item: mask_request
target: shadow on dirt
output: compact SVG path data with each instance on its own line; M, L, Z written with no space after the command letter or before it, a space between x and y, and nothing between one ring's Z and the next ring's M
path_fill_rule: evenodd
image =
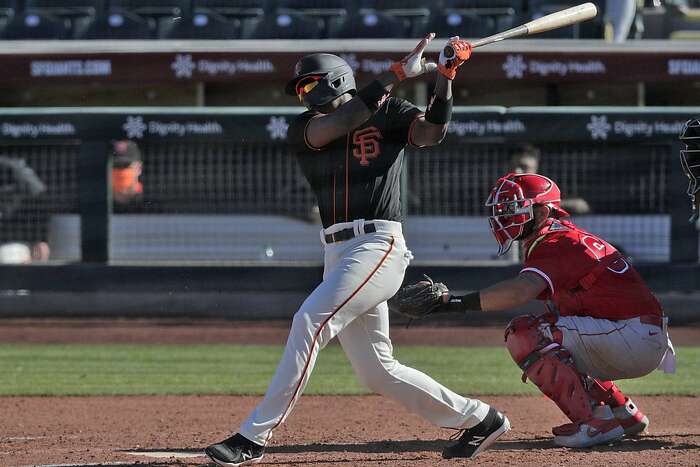
M271 446L266 450L266 454L327 453L363 453L367 454L418 453L440 452L448 440L433 440L373 441L372 442L339 444L340 443L317 443ZM657 436L648 435L640 438L629 438L603 446L599 446L583 449L571 449L572 452L634 452L665 449L670 450L695 450L700 449L700 445L689 443L675 443L668 440L668 436L661 435ZM523 451L565 449L555 446L551 437L536 437L534 438L510 439L499 441L488 449L497 451ZM142 453L169 452L187 454L203 454L203 448L198 449L186 448L156 448L154 449L125 450L121 452L135 452ZM128 467L155 467L173 465L169 462L163 462L158 461L147 463L123 464L118 465ZM358 462L358 458L344 459L340 458L333 461L339 464L354 464ZM414 458L403 457L394 460L406 461L415 460L426 460L419 455ZM202 464L190 464L184 459L179 459L177 465L183 467ZM676 434L672 437L697 437L697 434L680 435ZM395 459L387 458L382 458L382 462L390 462ZM314 461L304 461L309 464L317 463Z

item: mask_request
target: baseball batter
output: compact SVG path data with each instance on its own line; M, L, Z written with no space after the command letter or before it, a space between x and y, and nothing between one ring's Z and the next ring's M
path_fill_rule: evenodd
M474 457L510 428L509 421L501 414L481 401L462 397L417 370L402 365L394 358L390 339L387 300L398 290L412 256L403 238L399 181L406 144L419 147L438 144L445 135L452 108L451 83L458 67L470 56L471 46L455 37L446 44L437 66L422 59L423 51L435 35L431 34L422 40L412 52L364 88L357 91L352 70L344 60L334 55L321 53L306 55L297 64L286 92L296 95L309 110L299 115L289 128L288 138L304 174L316 195L323 224L320 240L324 248L324 280L308 297L294 316L285 351L265 397L240 427L239 433L206 449L206 454L220 465L235 466L258 462L274 431L292 411L312 372L318 352L336 335L360 381L375 392L388 396L438 426L463 430L462 438L446 447L445 457ZM408 101L389 96L392 88L402 80L418 77L435 69L439 70L435 91L425 114Z
M505 253L517 239L522 243L524 266L517 277L462 296L451 296L444 285L422 282L405 287L389 302L393 309L413 317L423 317L430 313L456 311L464 312L505 310L538 299L548 301L547 311L539 316L520 316L511 321L505 331L506 345L513 359L523 371L523 382L528 378L568 416L572 423L553 428L555 444L579 448L609 442L625 435L635 435L646 430L649 420L612 380L642 377L658 367L667 372L675 371L674 349L668 337L667 320L660 305L629 261L607 242L567 221L568 213L560 207L560 190L553 181L541 175L511 173L497 180L485 205L492 211L488 221L499 246L499 254Z

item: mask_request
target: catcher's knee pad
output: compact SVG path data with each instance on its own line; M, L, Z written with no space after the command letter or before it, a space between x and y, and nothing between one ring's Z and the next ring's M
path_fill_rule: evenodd
M506 345L513 359L523 371L523 381L529 378L542 392L555 402L560 409L575 423L586 421L593 417L592 402L585 383L586 377L578 371L570 354L560 343L553 340L542 332L541 325L549 322L546 318L529 316L520 316L513 319L509 324L505 332Z

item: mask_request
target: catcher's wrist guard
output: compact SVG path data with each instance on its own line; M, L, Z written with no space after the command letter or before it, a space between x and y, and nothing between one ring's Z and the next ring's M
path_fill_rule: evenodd
M434 94L425 114L425 120L431 123L442 125L447 124L451 118L453 100L451 96L447 101L435 95Z
M377 80L373 80L370 84L359 90L357 94L370 111L375 112L382 104L389 93L381 82Z
M480 297L480 292L476 291L463 296L450 296L449 302L445 305L448 309L445 311L457 312L482 311Z

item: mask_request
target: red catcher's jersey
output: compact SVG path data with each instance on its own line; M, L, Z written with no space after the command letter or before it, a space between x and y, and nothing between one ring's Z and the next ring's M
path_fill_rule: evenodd
M561 316L586 316L614 320L623 320L645 315L664 315L661 306L635 269L607 242L579 228L570 222L551 219L525 247L526 258L521 272L530 271L539 275L547 282L548 288L537 298L541 300L551 299L557 307ZM607 267L599 269L600 273L589 288L581 287L579 282L601 262L610 260L619 257Z

